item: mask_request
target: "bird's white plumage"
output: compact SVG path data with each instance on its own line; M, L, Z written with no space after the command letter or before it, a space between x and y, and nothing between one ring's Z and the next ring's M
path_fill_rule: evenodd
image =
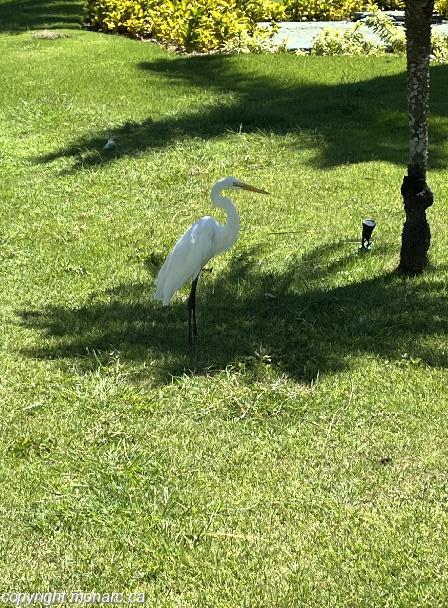
M226 224L221 225L215 218L208 216L203 217L194 223L179 239L165 261L157 276L155 298L162 301L163 305L168 305L174 293L183 286L186 281L196 278L206 263L213 257L219 253L227 250L233 245L238 237L240 224L238 213L234 205L230 199L220 194L224 189L245 189L268 194L233 177L229 177L218 181L211 190L211 199L216 206L225 209L227 216Z
M195 279L203 267L215 254L216 246L221 239L219 233L222 227L214 218L207 216L195 222L178 240L159 271L156 281L156 289L155 298L162 301L163 305L168 305L174 293L184 285L190 279Z

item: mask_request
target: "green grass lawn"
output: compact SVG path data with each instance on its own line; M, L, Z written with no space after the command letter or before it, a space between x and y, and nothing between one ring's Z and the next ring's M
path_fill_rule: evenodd
M81 0L0 0L0 33L16 33L25 30L53 29L58 28L80 29L83 20L82 15L82 4Z
M221 608L326 607L349 608L442 607L448 602L447 313L446 171L448 122L446 98L448 67L432 68L431 166L429 179L437 201L429 213L433 234L432 269L413 281L395 278L403 219L400 186L407 158L404 61L400 58L325 58L286 56L174 57L152 44L68 29L63 38L38 39L33 32L0 36L3 84L0 88L1 311L1 357L0 590L5 591L85 590L146 592L147 606ZM166 310L152 300L155 273L180 233L198 216L214 213L207 194L214 180L231 174L272 192L269 198L244 193L234 196L243 222L240 239L232 251L217 258L199 286L199 340L193 348L186 347L186 288ZM378 221L372 253L362 257L357 252L362 218L371 216ZM110 135L118 140L115 151L102 150Z

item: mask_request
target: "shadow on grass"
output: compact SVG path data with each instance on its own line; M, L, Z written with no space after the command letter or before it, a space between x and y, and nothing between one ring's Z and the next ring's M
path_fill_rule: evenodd
M82 3L78 0L12 0L4 2L0 0L0 32L5 32L12 33L27 30L64 28L73 29L78 29L82 26L83 16Z
M239 361L253 362L266 356L278 369L299 381L309 382L317 376L348 368L351 357L366 353L384 358L403 361L404 354L427 365L444 367L448 364L447 351L439 351L430 344L448 331L448 302L442 295L442 286L434 279L405 280L391 274L332 288L335 276L345 271L348 275L364 262L351 244L338 242L320 246L291 264L286 272L279 275L265 274L259 270L259 252L253 250L233 257L227 270L214 280L214 294L206 277L199 293L199 327L201 334L194 347L188 347L186 340L186 304L178 301L164 309L152 300L153 285L149 283L124 284L111 291L95 295L92 303L81 308L50 307L42 311L19 312L22 324L41 332L41 346L24 352L29 357L76 360L79 367L89 370L97 366L98 358L106 362L110 353L119 353L121 360L129 363L154 362L151 371L157 382L163 383L184 373L202 374L223 369ZM238 284L241 292L235 293Z
M39 162L49 162L62 157L71 158L74 162L74 170L110 162L121 156L131 156L146 151L161 149L181 140L196 137L207 139L223 136L230 131L250 133L260 130L280 135L292 133L298 135L297 146L307 145L316 151L315 163L319 166L330 167L341 164L377 160L405 165L408 146L408 123L405 98L405 74L377 77L364 81L326 85L306 84L303 63L296 57L285 58L277 78L261 74L250 58L239 58L221 56L168 58L140 64L140 69L150 74L162 75L171 86L167 89L175 96L178 84L185 96L185 84L198 91L211 90L218 96L210 105L157 119L148 118L140 122L128 122L112 131L119 145L114 152L104 152L102 148L111 131L102 131L92 136L87 136L62 149L38 159ZM432 67L431 102L432 116L446 117L445 92L448 86L448 68L444 66ZM434 168L445 166L448 126L440 123L431 133L431 163Z

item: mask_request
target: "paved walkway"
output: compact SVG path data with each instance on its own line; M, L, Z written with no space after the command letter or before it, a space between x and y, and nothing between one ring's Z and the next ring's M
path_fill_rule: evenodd
M309 50L312 46L312 41L319 32L326 27L331 27L337 29L342 32L352 27L354 23L350 21L342 22L280 22L280 31L274 36L273 40L274 44L281 44L286 38L288 50L294 50L298 49ZM448 23L432 25L434 32L440 33L448 36ZM381 43L379 39L371 29L363 24L362 29L374 42Z

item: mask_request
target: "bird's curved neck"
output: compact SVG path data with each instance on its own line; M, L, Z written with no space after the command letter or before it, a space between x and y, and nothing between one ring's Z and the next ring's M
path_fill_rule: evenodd
M226 211L227 219L226 223L223 225L222 240L219 247L221 251L224 251L232 246L238 236L240 227L240 221L238 213L235 206L230 198L226 197L221 194L222 190L219 186L212 187L211 196L212 200L216 206L222 208Z

